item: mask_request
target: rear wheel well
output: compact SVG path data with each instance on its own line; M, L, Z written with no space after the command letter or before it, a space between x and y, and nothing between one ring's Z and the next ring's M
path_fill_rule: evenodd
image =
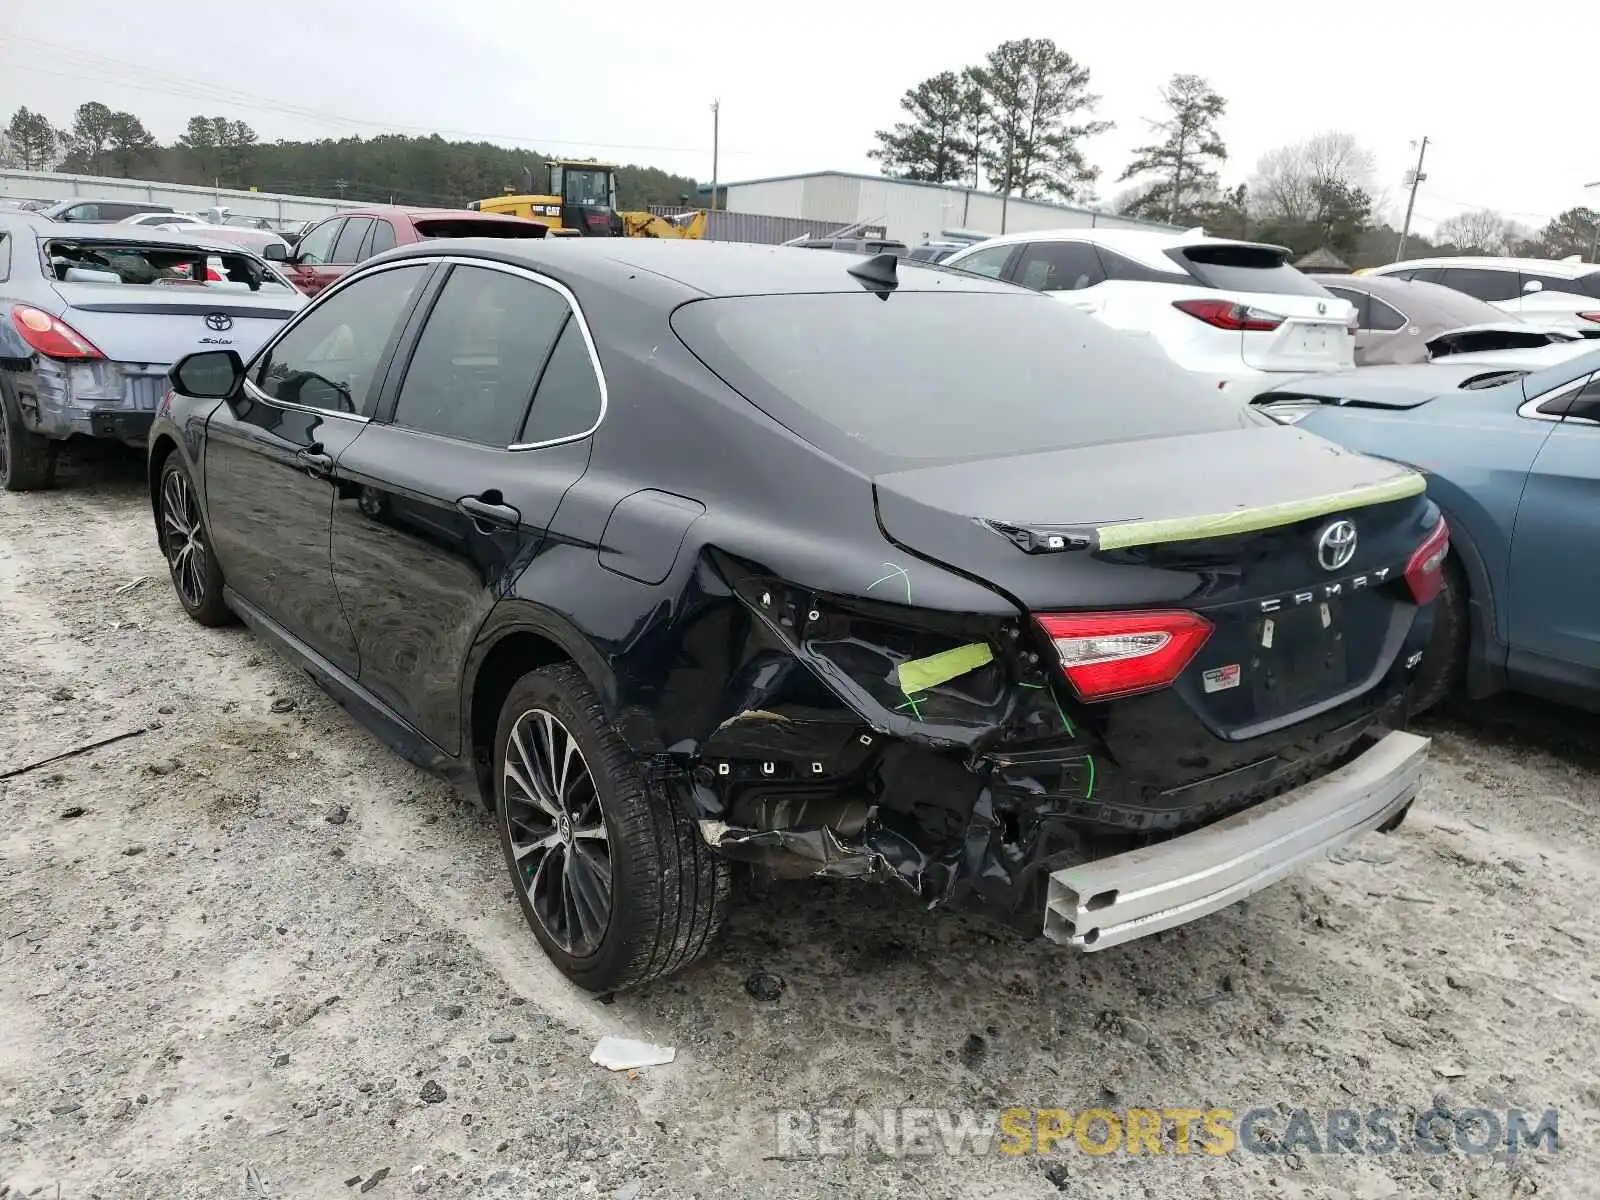
M507 636L493 646L479 668L473 683L470 712L470 749L472 769L478 785L480 801L490 810L494 805L494 748L501 709L514 684L528 673L539 668L571 660L564 650L548 638L529 632L517 632Z
M159 518L159 503L162 473L166 460L177 448L176 442L170 437L162 435L153 442L149 451L147 480L152 511Z

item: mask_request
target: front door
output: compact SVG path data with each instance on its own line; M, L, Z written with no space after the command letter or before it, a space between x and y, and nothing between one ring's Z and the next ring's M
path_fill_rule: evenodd
M335 462L364 431L376 391L375 378L431 266L413 264L373 273L306 310L252 364L241 400L218 408L207 425L206 477L207 513L216 554L229 586L307 647L353 677L358 669L355 641L339 607L333 585L329 549Z
M1564 419L1553 428L1530 469L1513 533L1509 571L1511 594L1510 614L1512 650L1535 654L1576 670L1592 686L1600 683L1600 376L1573 395Z
M329 265L332 261L336 243L346 223L345 217L332 217L314 226L297 242L293 257L288 266L292 280L302 293L314 296L334 280L335 276Z
M587 469L591 433L602 411L600 376L586 331L564 292L521 269L488 265L455 265L421 326L404 378L390 377L376 419L339 460L340 491L333 518L333 560L338 592L360 648L362 684L447 754L461 752L460 689L467 652L492 609L535 555L562 497Z

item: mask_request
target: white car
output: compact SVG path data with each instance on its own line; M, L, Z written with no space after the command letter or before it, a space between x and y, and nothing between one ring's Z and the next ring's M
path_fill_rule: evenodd
M1202 232L1173 233L1151 230L1089 228L1022 233L992 238L950 256L942 266L1009 281L1046 293L1126 333L1151 338L1176 364L1245 400L1273 385L1279 376L1353 368L1357 309L1293 268L1286 248L1204 236Z
M1586 337L1600 337L1600 266L1575 260L1551 260L1464 256L1417 259L1371 268L1361 273L1437 283L1475 297L1526 320L1576 329Z

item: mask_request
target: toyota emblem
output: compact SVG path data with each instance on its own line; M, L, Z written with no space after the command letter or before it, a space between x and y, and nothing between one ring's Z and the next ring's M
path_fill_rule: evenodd
M1327 571L1337 571L1348 565L1354 556L1357 543L1357 529L1350 520L1338 520L1326 525L1317 538L1317 556L1319 564Z
M209 330L219 332L230 330L233 324L233 318L226 313L220 312L207 313L203 321Z

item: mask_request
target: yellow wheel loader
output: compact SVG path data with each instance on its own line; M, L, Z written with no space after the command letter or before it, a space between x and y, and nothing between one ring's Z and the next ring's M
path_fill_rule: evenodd
M548 195L510 194L469 203L471 210L519 216L544 223L552 236L591 236L677 238L703 238L706 226L706 215L702 210L678 217L660 217L645 211L617 212L615 166L591 161L553 160L548 163Z

